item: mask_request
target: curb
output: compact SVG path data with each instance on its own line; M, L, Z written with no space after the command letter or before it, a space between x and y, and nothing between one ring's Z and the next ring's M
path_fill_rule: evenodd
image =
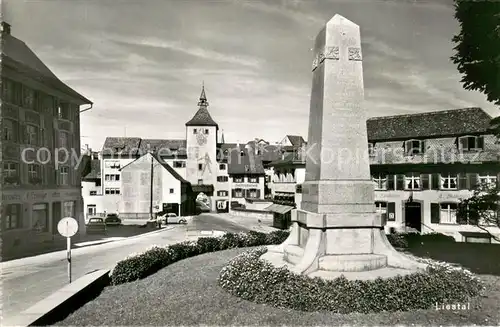
M51 325L63 319L87 302L98 296L104 288L110 284L110 270L97 270L86 275L65 286L21 313L10 321L6 322L2 322L2 326L36 326Z
M14 267L20 267L28 265L33 264L33 262L42 262L44 259L49 260L58 260L64 257L66 250L59 250L34 256L11 260L4 262L0 262L0 269L8 269ZM174 225L161 229L121 239L93 245L89 245L75 248L72 248L72 252L76 250L85 249L94 247L99 246L108 245L133 239L169 230L174 229Z

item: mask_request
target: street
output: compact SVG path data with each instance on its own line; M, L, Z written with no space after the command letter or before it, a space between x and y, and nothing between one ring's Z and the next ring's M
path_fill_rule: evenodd
M143 235L114 242L81 248L72 250L72 281L92 271L99 269L112 269L116 263L133 253L140 252L151 245L167 245L193 238L187 235L204 231L246 232L252 228L242 226L213 214L202 214L189 220L187 225L170 225L165 229L156 233ZM54 253L2 263L2 325L8 325L8 320L68 283L66 252L60 251Z

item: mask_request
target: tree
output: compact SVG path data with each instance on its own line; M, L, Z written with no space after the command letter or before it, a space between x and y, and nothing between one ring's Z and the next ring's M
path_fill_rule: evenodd
M455 17L460 24L461 29L459 34L454 36L452 40L456 45L454 48L456 54L450 58L457 66L458 70L463 76L461 80L465 89L479 91L487 96L488 101L492 102L497 105L500 105L500 2L489 0L455 0Z
M500 188L498 183L492 184L483 183L475 187L473 194L470 198L461 200L458 206L457 215L458 224L470 224L478 227L489 234L493 238L498 241L500 241L500 237L490 233L490 228L495 227L500 228Z

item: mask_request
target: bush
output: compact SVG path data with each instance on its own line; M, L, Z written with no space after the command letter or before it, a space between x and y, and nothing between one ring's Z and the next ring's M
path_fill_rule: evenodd
M175 262L204 253L212 252L234 248L281 244L288 236L290 232L282 231L274 231L268 234L254 231L236 234L227 233L220 237L202 237L195 241L187 241L167 246L152 246L143 253L133 254L118 263L111 273L111 283L114 285L122 284L144 278Z
M425 243L446 243L455 242L454 237L438 233L421 234L417 233L408 233L404 234L400 234L405 238L407 242L409 247Z
M393 247L398 248L406 248L408 247L408 243L406 239L403 234L393 233L394 234L390 234L386 235L388 240Z
M245 253L235 258L225 267L221 271L219 277L219 285L231 294L253 302L272 305L278 307L306 311L332 311L338 313L346 313L357 312L365 313L385 311L406 311L414 309L430 309L437 303L464 303L469 297L477 295L483 288L479 280L466 270L435 262L430 263L429 270L425 272L385 279L380 278L372 281L348 280L343 276L333 280L327 280L294 274L284 267L277 268L260 258L268 249L260 248Z

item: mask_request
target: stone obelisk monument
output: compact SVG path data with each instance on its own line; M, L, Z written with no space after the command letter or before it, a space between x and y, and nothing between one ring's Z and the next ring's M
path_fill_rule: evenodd
M289 237L282 245L271 247L262 258L270 261L277 266L285 266L297 273L334 279L342 274L349 278L360 279L369 279L381 276L386 277L414 272L425 266L396 251L390 244L385 235L381 215L375 212L374 197L374 187L370 173L366 122L367 118L364 97L362 58L359 26L339 15L335 15L318 34L314 47L313 76L310 107L306 177L302 187L302 209L292 211L292 229Z

